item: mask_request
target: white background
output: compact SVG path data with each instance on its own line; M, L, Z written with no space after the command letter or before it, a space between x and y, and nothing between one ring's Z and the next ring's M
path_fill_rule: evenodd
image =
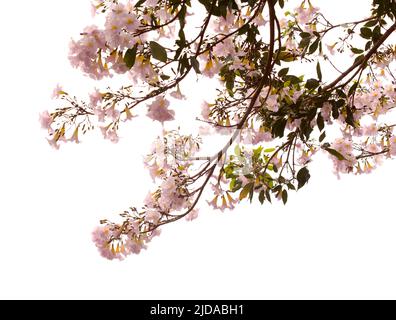
M216 299L341 298L396 298L396 262L395 161L389 161L369 176L345 176L339 181L332 173L331 163L325 155L317 157L311 167L312 177L308 185L296 194L291 194L287 205L243 205L232 212L218 213L202 205L200 218L192 223L182 222L164 227L162 235L151 243L148 250L123 262L102 260L91 241L91 232L99 219L112 216L130 205L138 206L152 185L142 163L142 156L160 128L142 117L131 122L117 146L96 136L87 137L81 145L68 145L57 151L50 149L39 126L38 112L56 107L49 97L58 81L71 93L84 93L95 84L70 67L67 59L68 41L91 22L89 0L23 1L3 1L0 13L0 92L1 96L0 143L0 298L45 298ZM330 18L351 20L367 16L369 1L334 1L315 1ZM199 98L195 106L188 104L183 108L199 108Z

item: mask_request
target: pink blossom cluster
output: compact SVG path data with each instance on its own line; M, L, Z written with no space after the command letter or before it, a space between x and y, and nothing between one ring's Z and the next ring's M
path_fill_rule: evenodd
M163 123L166 121L169 121L174 120L175 111L168 109L169 105L170 104L168 100L163 97L159 96L152 103L148 105L148 109L147 116L152 119L160 122Z
M172 168L179 167L184 169L180 172L184 175L189 176L187 171L193 162L193 158L199 150L201 141L199 137L194 137L191 135L186 136L181 134L177 131L164 131L162 136L157 138L152 144L150 153L144 158L144 163L154 182L157 178L162 179L166 178L166 173L172 170Z
M148 232L142 232L141 228L139 225L139 220L134 220L127 226L128 230L122 230L123 226L111 224L112 225L103 225L96 228L92 234L92 240L102 256L110 260L117 259L122 260L127 256L131 254L139 254L142 250L147 248L147 244L156 236L160 234L158 229Z
M128 49L141 45L145 40L145 33L138 36L134 35L142 26L142 19L134 12L134 8L129 1L126 5L120 2L111 4L106 12L104 29L100 29L96 26L87 27L81 35L81 39L71 41L70 47L69 60L74 67L79 68L85 73L94 79L99 80L105 77L111 76L110 69L117 73L126 73L128 69L125 64L123 56L123 52Z
M309 28L304 30L306 31L310 30L308 25L319 11L319 8L313 6L309 0L308 1L304 0L300 5L300 6L296 7L294 11L295 18L297 19L298 23L304 26L304 28Z
M342 155L343 159L340 159L334 156L330 157L333 161L335 171L337 174L342 173L348 173L353 171L354 166L357 162L357 161L353 153L353 147L351 139L339 138L334 141L330 147L338 152Z
M85 28L80 39L77 41L72 40L70 44L69 60L72 65L73 66L80 69L91 77L97 80L110 75L107 64L102 59L101 52L106 50L106 41L104 32L95 26L90 26Z

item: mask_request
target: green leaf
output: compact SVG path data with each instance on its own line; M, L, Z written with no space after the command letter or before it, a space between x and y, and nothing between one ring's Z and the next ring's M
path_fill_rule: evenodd
M264 190L261 190L260 194L259 192L259 200L261 204L263 204L265 200L265 194Z
M253 149L253 159L257 159L256 160L260 158L262 150L263 150L263 147L261 146L257 147L259 148Z
M364 26L367 27L371 27L375 26L378 22L378 20L370 20L372 21L368 21L367 24L366 22Z
M351 109L347 104L346 108L347 114L347 118L346 116L345 122L353 127L355 127L355 123L352 110Z
M311 78L313 79L308 79L306 82L305 87L310 90L312 90L316 89L319 85L320 84L318 80Z
M354 65L356 63L362 63L365 58L365 56L366 55L362 54L358 56L357 56L354 61Z
M325 148L326 151L330 153L330 154L334 156L339 160L346 160L346 159L342 154L335 150L331 148L327 148L329 147Z
M343 90L339 89L337 89L336 92L339 97L342 98L346 99L347 97L347 96Z
M326 135L325 131L320 135L319 140L319 142L321 142L325 139Z
M244 25L239 29L238 34L241 35L247 32L248 32L248 31L250 28L249 24L246 24Z
M179 59L178 71L182 74L183 74L185 70L189 68L189 60L186 53Z
M236 156L240 156L241 154L241 149L239 145L237 145L239 144L235 145L234 150L234 152Z
M198 74L202 73L201 72L199 66L199 61L195 58L197 57L191 57L190 59L192 67L193 67L194 71Z
M242 200L247 197L249 193L250 193L254 186L254 183L252 182L247 184L246 184L241 191L239 196L239 200Z
M322 74L320 64L318 60L317 64L316 69L319 81L322 81Z
M372 37L373 42L375 42L380 38L382 34L381 35L381 30L380 26L377 25L373 30Z
M312 54L317 50L320 40L320 38L317 38L312 44L309 49L308 53L311 54Z
M296 58L293 54L289 53L291 52L281 51L278 56L279 60L281 60L287 62L295 61L296 59Z
M270 192L268 188L265 192L266 198L270 203L272 202Z
M296 191L294 190L296 190L295 186L291 183L288 183L287 185L289 189L290 190Z
M184 47L186 43L186 41L185 34L183 29L180 29L178 35L179 35L179 39L178 44L180 44L181 47Z
M306 168L308 167L302 167L298 172L296 178L297 176L298 185L298 189L302 188L309 180L310 178L310 174L308 169Z
M307 32L302 32L299 34L301 38L310 38L311 36L311 34Z
M322 113L318 113L317 120L317 124L320 131L322 131L324 128L324 120L321 114Z
M289 70L289 68L285 68L281 69L278 73L278 76L281 77L286 76Z
M362 37L366 39L370 39L372 35L372 31L371 29L366 27L362 27L360 30L360 33L361 37Z
M339 111L337 106L338 105L334 104L332 106L332 115L334 119L338 119L339 115Z
M153 58L162 62L167 62L167 53L164 47L161 46L161 45L154 41L150 41L150 43L149 43L152 55Z
M348 92L348 96L351 96L356 91L358 84L358 82L355 82L350 88Z
M309 46L310 44L311 38L309 37L305 37L307 38L302 38L299 44L299 48L303 49Z
M136 8L140 6L147 1L145 0L139 0L134 6L135 8L136 6Z
M131 49L128 49L125 53L124 57L124 61L126 65L129 69L131 69L135 63L137 51L137 46L135 46Z
M282 118L280 119L279 119L274 123L272 128L272 132L275 137L283 137L285 128L287 121L286 119Z
M286 190L283 190L282 193L282 200L284 204L286 204L288 199L288 194Z
M351 51L355 54L360 54L364 52L364 50L353 47L352 46Z
M286 75L284 79L286 81L290 81L291 84L297 84L302 82L302 80L298 77L294 75Z
M275 148L269 148L262 150L266 153L271 153L275 151L277 149Z
M310 124L312 120L304 119L301 121L300 130L301 128L300 135L301 137L305 137L306 140L308 140L310 136L311 132L312 134L313 129Z

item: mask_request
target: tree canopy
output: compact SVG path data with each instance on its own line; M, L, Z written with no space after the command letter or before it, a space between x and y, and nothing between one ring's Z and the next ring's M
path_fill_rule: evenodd
M283 0L145 0L133 1L102 0L93 2L92 9L98 24L88 26L70 45L69 59L73 66L95 80L124 75L128 76L127 83L119 89L97 89L90 93L89 100L80 100L58 85L52 94L60 103L54 111L44 111L40 117L41 125L48 133L48 143L57 150L62 143L70 142L79 143L81 136L97 128L102 132L104 138L116 143L120 126L133 123L133 119L143 108L149 118L166 126L175 119L176 111L171 107L174 99L183 100L188 89L182 86L191 75L199 79L212 78L218 80L217 96L213 101L196 103L201 112L196 124L202 126L200 135L186 134L175 128L166 130L153 144L151 153L146 156L145 165L158 187L149 192L142 206L132 206L120 214L120 221L103 220L93 233L93 239L101 254L108 259L122 259L132 253L139 253L160 231L160 226L183 219L192 220L198 216L199 201L206 189L211 190L207 203L216 210L232 209L241 201L258 201L262 204L278 199L286 204L289 192L306 186L310 178L309 164L318 152L325 152L332 159L334 172L338 175L349 173L358 174L369 173L384 160L396 156L396 137L393 131L392 115L396 100L394 65L396 46L391 43L396 26L396 2L392 0L373 0L368 15L358 20L334 24L310 0L304 0L295 7ZM216 134L229 135L228 141L212 155L204 156L199 152L206 136ZM294 72L293 67L297 62L314 71L314 76L309 77ZM335 60L350 56L354 59L346 70L337 69ZM332 67L332 75L323 75L324 65Z

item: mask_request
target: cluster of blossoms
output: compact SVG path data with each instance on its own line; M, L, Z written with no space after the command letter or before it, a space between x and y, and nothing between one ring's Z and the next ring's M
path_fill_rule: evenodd
M122 3L111 3L108 8L103 30L95 26L88 26L81 34L81 38L77 41L72 41L70 45L69 60L74 67L79 68L85 73L96 80L111 76L110 70L120 74L126 73L128 69L124 62L122 52L126 49L131 48L144 42L144 34L137 36L135 35L139 28L142 28L147 21L139 19L140 17L134 12L134 8L131 3L124 4ZM99 8L104 5L103 1L101 4L94 6Z
M169 223L176 219L183 217L190 221L198 217L198 209L193 207L193 195L196 190L195 186L197 179L190 178L189 169L193 164L191 159L199 149L201 140L190 136L183 136L177 131L164 132L162 137L158 137L153 144L152 150L145 158L145 163L154 181L159 181L158 188L153 192L148 193L141 211L133 207L119 215L124 219L123 223L117 224L105 220L101 221L102 225L93 232L93 240L103 257L110 259L121 259L132 253L137 253L146 248L146 244L154 237L160 234L159 226Z
M44 111L40 116L41 126L48 131L50 145L58 149L61 142L80 142L80 135L98 127L105 138L115 143L119 141L118 128L124 123L139 115L139 107L145 105L145 115L163 126L163 135L154 142L151 153L145 158L145 166L158 187L148 194L141 209L131 208L121 214L122 222L118 223L102 220L102 225L94 231L93 240L103 256L110 259L121 259L132 253L138 253L158 234L161 226L181 219L194 220L198 214L197 203L207 188L210 194L207 201L212 208L221 210L232 209L241 201L257 197L262 204L275 198L287 203L288 191L301 189L310 180L309 165L317 152L325 152L331 159L335 173L368 173L385 159L396 156L396 136L393 131L395 124L389 123L396 103L396 79L393 73L396 54L396 48L386 43L396 28L394 7L386 1L374 0L371 14L359 21L334 25L308 0L304 0L295 8L286 8L285 1L200 0L198 4L187 0L147 0L133 1L99 0L93 6L94 13L104 18L103 27L91 26L84 29L79 39L71 41L69 57L72 65L93 79L98 80L118 74L126 74L129 84L115 91L94 89L87 102L80 101L58 86L52 95L64 104L53 112ZM179 86L191 73L204 78L218 79L217 97L201 104L200 133L205 140L216 134L229 136L227 143L211 156L200 156L201 138L166 129L165 125L175 119L176 112L172 106L173 99L186 99ZM333 58L346 54L355 57L348 69L342 72L336 69ZM291 73L293 65L304 61L308 70L317 73L313 78ZM335 43L327 41L329 32L342 29L344 34ZM321 73L324 63L335 69L336 78Z

